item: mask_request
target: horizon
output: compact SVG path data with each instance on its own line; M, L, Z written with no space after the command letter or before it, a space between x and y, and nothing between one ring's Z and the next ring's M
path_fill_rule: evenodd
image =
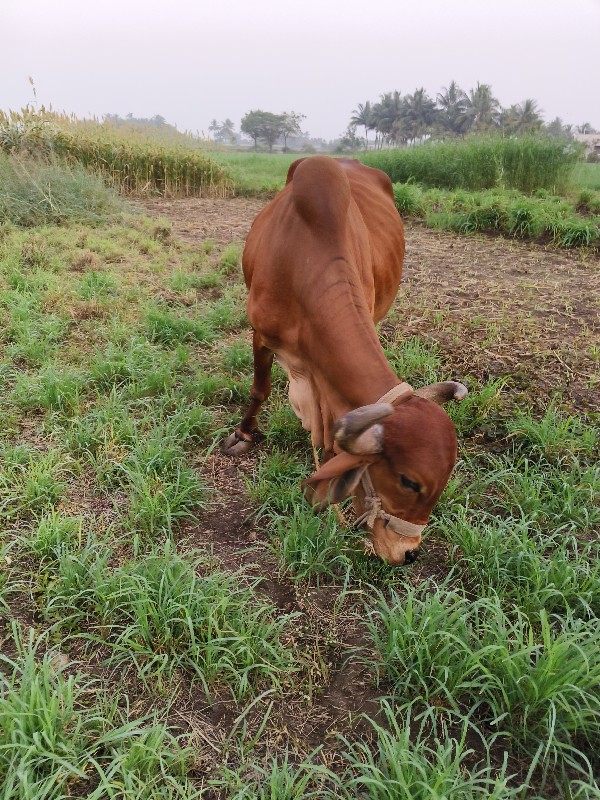
M158 113L182 132L207 133L211 119L232 119L238 130L242 116L253 108L280 114L293 111L306 115L302 127L312 137L330 141L343 134L358 103L375 102L385 92L399 90L403 96L422 86L432 98L454 79L466 92L479 82L489 84L503 108L535 98L547 123L559 116L566 124L600 126L600 103L589 87L600 70L600 3L595 0L573 0L566 16L560 0L531 0L526 4L511 0L483 4L477 0L463 0L450 8L444 0L427 0L417 6L392 0L375 0L367 10L355 1L331 0L327 5L305 0L300 14L285 14L273 0L260 0L252 6L242 0L230 0L226 8L207 7L188 1L130 0L126 4L111 0L85 7L74 0L5 0L0 15L0 98L4 109L18 109L35 100L27 78L32 75L39 103L79 117L98 117L113 114L150 118Z

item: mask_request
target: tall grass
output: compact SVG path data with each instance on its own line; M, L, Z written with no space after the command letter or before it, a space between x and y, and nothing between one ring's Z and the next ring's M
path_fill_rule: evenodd
M232 183L227 169L207 156L195 141L177 138L172 141L160 141L133 129L120 130L108 124L89 121L83 122L67 116L25 109L21 112L0 113L0 149L8 153L23 153L40 157L55 156L68 163L82 166L122 194L157 194L171 196L228 196L232 191Z
M360 155L363 162L386 172L394 182L414 182L435 188L479 190L494 188L513 188L526 193L542 188L558 192L565 188L578 156L577 149L567 150L562 143L540 137L501 138L491 137L471 137L465 140L449 142L436 142L404 149L374 151Z
M82 165L60 163L55 158L49 161L28 159L8 155L0 150L0 223L7 222L22 226L31 226L70 221L95 223L106 219L123 210L124 206L115 193L109 189L99 177L89 174Z

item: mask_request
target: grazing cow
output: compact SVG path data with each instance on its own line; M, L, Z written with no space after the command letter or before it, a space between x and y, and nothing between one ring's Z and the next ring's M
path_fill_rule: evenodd
M367 524L374 552L393 565L413 562L417 555L423 529L455 463L457 446L454 427L439 403L464 397L468 390L461 384L450 381L414 390L395 375L384 355L374 325L385 316L395 297L400 281L404 251L403 225L395 207L390 179L384 173L353 160L317 156L298 160L290 166L285 187L257 216L248 235L243 257L243 272L249 292L248 317L253 330L254 377L249 407L238 428L223 443L223 452L232 455L244 454L260 436L255 418L270 392L270 373L274 355L289 374L289 400L304 428L310 431L314 447L323 447L323 464L303 484L304 493L318 509L352 496L359 521Z

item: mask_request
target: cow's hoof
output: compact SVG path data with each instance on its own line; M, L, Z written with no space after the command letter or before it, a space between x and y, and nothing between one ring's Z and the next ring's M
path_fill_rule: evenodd
M240 456L247 453L259 439L258 430L253 434L245 434L236 429L232 434L225 439L222 444L221 449L223 453L229 456Z

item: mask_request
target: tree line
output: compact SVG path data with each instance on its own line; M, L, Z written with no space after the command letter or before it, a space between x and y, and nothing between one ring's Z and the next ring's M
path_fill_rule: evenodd
M247 112L242 119L240 125L240 130L251 138L254 142L254 148L257 149L259 140L267 146L270 152L278 141L282 139L284 152L288 151L288 137L301 135L301 122L305 119L305 115L293 111L277 114L258 109ZM209 132L213 134L214 140L223 143L232 143L236 142L235 124L228 118L220 123L214 118L209 126Z
M399 146L432 137L448 138L464 136L471 133L488 133L497 131L507 135L529 134L544 131L550 135L570 138L574 132L583 133L595 133L589 122L579 126L565 125L559 117L545 125L537 100L531 99L503 108L488 84L477 83L476 87L465 92L454 80L433 99L423 87L403 96L399 91L384 93L377 102L366 101L353 110L350 122L342 140L351 150L359 146L369 147L369 133L374 132L375 136L371 147ZM364 132L364 138L357 136L357 129Z

